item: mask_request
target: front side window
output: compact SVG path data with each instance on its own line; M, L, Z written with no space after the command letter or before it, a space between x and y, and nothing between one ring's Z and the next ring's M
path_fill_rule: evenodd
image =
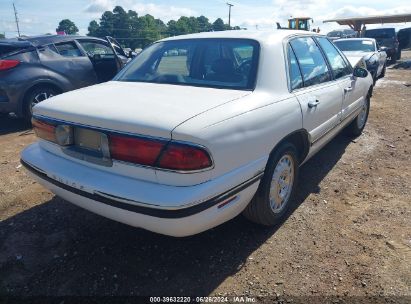
M308 37L302 37L300 38L296 38L290 41L290 43L294 51L300 67L303 77L304 85L305 87L322 83L326 82L331 80L331 78L328 67L324 58L320 50L313 39L314 38Z
M337 79L345 76L351 74L351 70L350 68L346 63L341 55L331 42L326 38L322 37L318 37L317 39L321 47L325 53L328 60L331 66L331 68L335 78Z
M112 49L107 45L104 44L100 42L88 41L79 41L79 42L89 56L92 57L95 55L99 55L104 58L114 58L114 53Z
M114 79L118 81L161 83L172 84L246 90L254 90L259 52L259 45L256 41L247 39L193 39L158 42L147 48Z
M55 44L55 46L61 56L68 57L78 57L82 56L82 55L76 44L73 42L67 42L63 43Z

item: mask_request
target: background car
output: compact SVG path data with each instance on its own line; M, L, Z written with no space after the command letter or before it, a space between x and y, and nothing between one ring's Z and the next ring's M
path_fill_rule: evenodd
M393 63L394 62L401 58L401 51L399 47L399 42L396 33L395 28L381 28L375 29L366 30L364 34L364 38L374 38L377 42L380 47L385 47L387 55Z
M8 113L13 112L20 117L25 117L28 121L32 114L32 106L50 97L64 92L107 81L113 78L129 59L127 55L113 38L108 37L104 40L99 38L63 35L46 35L35 37L28 37L16 39L6 39L0 40L0 113Z
M403 28L405 29L400 29L397 34L399 45L400 50L411 48L411 28Z
M335 30L328 33L327 32L327 36L330 40L334 40L342 38L352 38L356 37L356 33L354 30L350 29L343 29L341 30Z
M336 46L345 54L347 58L350 62L353 67L356 66L361 59L365 59L366 68L371 74L375 83L377 79L385 76L386 67L387 55L384 48L379 48L377 43L375 39L367 38L351 38L349 39L340 39L333 41Z

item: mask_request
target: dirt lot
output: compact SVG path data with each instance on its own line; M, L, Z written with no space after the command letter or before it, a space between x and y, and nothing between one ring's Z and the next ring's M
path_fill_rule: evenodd
M281 297L298 296L351 296L347 302L370 296L387 296L394 302L411 302L411 70L388 69L386 77L378 81L373 97L369 121L363 135L353 142L341 134L302 168L297 206L284 224L275 228L262 228L249 223L240 217L212 230L193 237L178 239L158 235L111 221L74 206L53 195L29 178L19 164L19 152L36 139L30 130L25 130L19 120L1 117L0 131L0 296L47 295L51 296L78 295L244 295ZM411 60L411 51L402 57Z

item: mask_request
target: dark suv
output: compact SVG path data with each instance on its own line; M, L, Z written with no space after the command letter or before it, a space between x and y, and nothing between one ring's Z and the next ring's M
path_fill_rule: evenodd
M395 30L395 28L380 28L376 29L366 30L364 37L369 38L374 38L377 42L380 47L384 47L385 52L392 62L394 62L401 58L401 51L399 47L399 44Z
M127 62L129 57L113 38L106 37L107 40L91 37L73 36L45 35L47 36L29 37L14 39L0 39L0 113L8 113L13 112L20 117L31 118L32 108L35 104L57 94L102 82L112 79Z

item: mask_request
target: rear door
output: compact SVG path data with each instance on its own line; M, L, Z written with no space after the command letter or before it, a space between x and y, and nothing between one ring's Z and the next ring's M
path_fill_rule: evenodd
M300 37L290 40L288 47L290 70L291 88L299 101L302 109L303 119L303 127L309 132L312 144L318 141L338 124L342 105L342 91L338 84L332 80L332 75L320 49L312 37Z
M334 81L340 88L343 95L342 102L342 110L339 119L341 121L348 117L351 114L359 107L362 100L362 96L358 96L358 90L355 89L356 85L356 81L352 75L352 69L349 63L340 52L327 38L323 37L316 37L315 39L317 40L326 57L333 75Z
M67 41L40 47L39 48L39 57L42 64L49 69L50 76L53 77L53 72L69 80L73 87L73 89L84 87L97 83L97 78L92 64L88 57L81 51L75 41Z

